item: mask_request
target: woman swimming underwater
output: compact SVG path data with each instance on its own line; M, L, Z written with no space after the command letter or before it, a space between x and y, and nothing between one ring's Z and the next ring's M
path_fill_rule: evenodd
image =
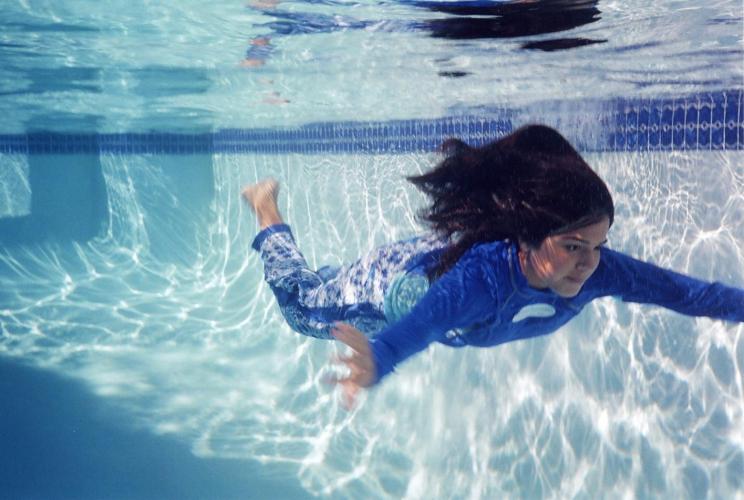
M277 207L278 184L272 178L244 188L243 195L256 213L261 230L252 244L263 260L266 278L290 327L303 334L326 339L336 338L351 347L352 354L341 359L350 372L337 380L351 405L360 389L372 386L394 370L397 365L435 341L451 346L489 346L551 333L577 315L586 304L599 297L618 296L625 301L654 304L688 315L744 322L744 289L700 281L635 259L604 247L614 216L614 205L608 187L561 135L552 128L532 124L477 149L455 139L443 143L444 159L431 171L408 179L428 196L431 202L423 215L431 228L430 234L381 246L355 263L338 269L309 269Z

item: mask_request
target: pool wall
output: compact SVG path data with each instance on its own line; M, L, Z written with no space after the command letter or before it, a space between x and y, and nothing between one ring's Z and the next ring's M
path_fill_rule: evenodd
M539 121L564 129L581 131L572 140L581 151L602 152L692 150L739 150L744 148L744 91L739 88L683 96L653 99L630 99L618 98L602 101L553 101L537 104L524 109L490 106L475 108L467 114L442 118L369 122L319 122L293 128L228 129L195 133L173 133L156 131L136 133L57 133L46 130L0 135L0 153L47 154L114 153L121 154L198 154L202 153L327 154L359 153L380 154L434 151L447 137L457 136L474 145L481 144L510 131L516 126L531 121Z
M4 357L79 380L103 404L113 404L123 419L156 435L174 439L203 460L228 459L252 461L245 474L264 475L255 462L276 466L276 481L289 486L299 482L304 493L325 498L368 498L621 497L736 498L744 489L740 433L744 329L739 325L682 317L660 309L600 300L557 335L491 349L457 351L436 345L399 368L396 379L370 392L356 412L344 412L323 381L328 359L337 353L333 344L300 337L289 331L263 281L257 255L249 249L256 222L238 195L241 185L271 174L282 183L281 207L311 265L338 264L356 258L375 244L404 237L420 228L413 216L422 199L401 177L431 167L432 151L445 136L458 135L475 144L534 120L550 124L565 132L613 189L618 211L611 247L696 276L741 286L742 277L742 91L732 90L720 94L651 101L546 102L523 110L478 109L470 115L430 121L313 124L294 129L223 131L201 134L62 134L40 131L14 137L27 148L0 153L24 187L36 162L53 161L61 176L84 158L88 168L101 170L107 192L104 233L82 245L51 234L49 244L0 248L0 348ZM11 421L34 412L51 429L63 418L41 404L9 407ZM48 461L30 471L50 476L52 485L71 478ZM82 186L69 200L81 208L90 202ZM32 214L32 187L27 200L9 213ZM257 497L283 496L269 485ZM132 484L148 484L150 475L129 479ZM81 466L79 477L92 470Z

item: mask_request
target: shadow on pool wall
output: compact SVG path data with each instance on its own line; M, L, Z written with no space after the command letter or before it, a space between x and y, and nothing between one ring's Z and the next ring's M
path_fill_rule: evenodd
M80 154L31 154L26 156L29 188L31 200L29 213L23 215L0 218L0 246L11 248L23 245L47 242L63 243L72 242L86 242L103 235L109 230L111 213L106 178L99 153ZM137 196L151 207L143 216L148 232L151 252L161 261L188 263L196 257L196 248L191 238L196 238L197 226L207 218L214 198L214 181L212 155L205 154L174 156L143 156L147 165L143 168L162 171L162 191L146 185L139 186Z
M28 155L28 182L31 193L30 214L17 217L0 218L0 244L4 246L38 242L53 239L60 240L87 241L100 234L104 228L108 215L108 205L104 180L99 155L82 154L78 155Z
M165 499L214 498L226 499L303 498L308 496L295 479L285 476L278 482L274 471L252 461L220 458L198 458L185 446L170 438L156 436L151 431L132 428L115 407L90 394L83 384L0 357L0 392L4 400L0 410L0 498L41 499L72 498L79 500L109 498Z

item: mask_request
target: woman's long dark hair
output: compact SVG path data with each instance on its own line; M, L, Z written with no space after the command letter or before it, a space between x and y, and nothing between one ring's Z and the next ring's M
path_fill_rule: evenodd
M527 125L500 139L480 147L471 147L458 139L450 139L443 144L444 160L429 172L407 178L430 198L431 204L421 214L436 232L450 239L451 245L445 251L431 277L435 278L450 269L465 252L475 244L507 239L537 247L547 236L597 222L606 216L612 225L614 214L614 205L607 186L560 133L551 128L541 125Z

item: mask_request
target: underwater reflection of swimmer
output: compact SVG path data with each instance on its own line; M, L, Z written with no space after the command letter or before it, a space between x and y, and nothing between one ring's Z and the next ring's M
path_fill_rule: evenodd
M601 14L597 6L597 0L544 0L531 2L417 2L413 5L433 11L448 14L452 16L423 22L423 29L427 30L432 37L457 40L470 39L515 38L567 31L599 20ZM582 38L561 38L553 40L542 40L538 42L526 42L521 48L545 50L562 50L607 41Z
M339 340L351 347L353 353L341 359L350 373L335 380L342 388L350 406L361 389L377 384L399 364L436 342L453 347L487 347L553 333L597 298L613 296L628 302L654 304L686 315L744 322L744 289L698 280L633 258L605 247L608 232L614 220L614 202L605 183L558 132L545 126L531 125L477 149L455 139L442 145L446 156L432 171L408 178L432 200L424 215L432 230L423 236L383 245L358 261L338 269L321 268L318 272L310 270L277 206L278 183L269 179L243 189L243 195L257 215L260 230L252 245L263 261L265 276L289 325L299 333L313 337Z
M342 15L331 15L283 10L279 9L279 0L257 0L247 5L260 11L272 20L254 26L269 31L270 35L254 37L241 64L244 68L262 68L274 51L271 38L349 30L362 30L378 32L421 32L435 38L454 40L499 39L521 38L570 30L599 20L601 14L597 6L597 0L544 0L499 2L478 0L447 2L418 1L405 4L416 8L444 14L444 17L419 21L397 20L362 20ZM561 37L557 38L524 41L521 45L521 49L551 52L607 42L603 39L592 39L584 37ZM458 68L444 68L437 73L442 77L457 78L466 77L469 73ZM275 103L284 99L271 97L267 100Z
M241 62L241 66L248 68L260 67L264 65L266 60L274 50L274 48L271 44L271 39L266 36L260 36L253 38L250 42L250 46L246 52L244 58Z
M273 9L265 14L273 16L276 20L260 25L278 34L285 35L326 32L351 29L360 29L380 31L423 31L436 38L459 39L517 38L565 31L598 21L601 13L597 7L598 0L540 0L528 2L521 1L507 2L477 1L449 2L435 2L419 1L405 4L415 7L444 14L445 17L421 21L359 20L346 16L284 11ZM572 46L564 37L561 43L556 45L555 49L605 42L601 40L578 39ZM549 40L541 42L547 44Z
M261 10L270 10L275 8L279 4L279 0L253 0L248 2L247 6L254 9Z
M260 68L264 66L267 59L274 49L271 43L271 39L267 36L259 36L252 39L249 48L240 64L244 68ZM290 100L285 98L276 90L272 90L262 98L263 104L281 105L290 103ZM262 84L269 85L273 85L274 81L271 79L264 78L259 80Z

